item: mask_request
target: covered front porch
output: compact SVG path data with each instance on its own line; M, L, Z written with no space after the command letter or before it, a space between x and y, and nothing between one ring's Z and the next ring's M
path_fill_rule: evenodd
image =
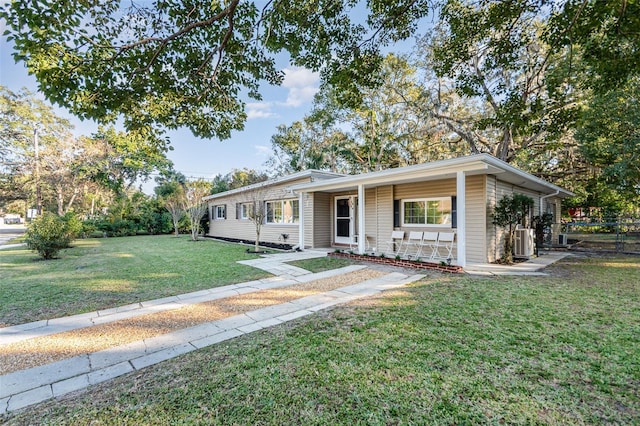
M469 178L482 176L493 171L485 162L466 162L456 167L427 167L421 165L335 179L328 181L297 185L292 188L299 196L300 215L299 228L299 248L330 247L344 249L359 254L373 254L406 258L434 259L463 267L467 264L467 248L469 235L467 231L467 199ZM439 203L445 206L438 219L415 223L410 207L420 203L438 208ZM439 237L450 240L439 245Z

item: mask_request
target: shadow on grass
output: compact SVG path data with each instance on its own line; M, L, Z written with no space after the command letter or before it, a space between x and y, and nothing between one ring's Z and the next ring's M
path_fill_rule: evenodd
M6 325L22 323L108 308L131 303L154 299L266 277L267 273L249 266L238 264L237 260L251 259L257 257L244 253L244 247L233 244L204 240L199 244L191 244L189 239L170 236L117 237L101 240L77 240L73 247L62 251L59 259L43 262L33 262L33 253L25 249L19 250L0 251L0 263L7 266L3 268L3 303L0 307L0 322Z

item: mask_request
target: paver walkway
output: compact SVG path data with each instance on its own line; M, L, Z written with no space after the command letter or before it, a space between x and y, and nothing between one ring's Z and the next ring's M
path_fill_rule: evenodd
M543 276L548 274L540 271L546 267L572 254L565 252L548 251L550 252L542 252L538 257L534 257L524 262L518 263L512 265L490 264L468 264L464 269L465 273L473 275L483 275L487 276L502 275L509 275L513 276L524 275L532 275Z
M378 293L385 290L399 287L420 279L423 275L408 275L394 271L386 275L330 291L251 311L216 321L209 322L159 336L127 344L0 376L0 413L6 413L78 390L225 340L308 315L333 306ZM279 275L279 276L125 306L117 308L69 317L49 320L0 329L0 346L23 340L71 330L180 307L193 303L199 303L261 290L288 286L353 272L366 267L357 265L314 274L283 262L307 258L326 256L326 252L306 251L305 252L266 256L260 259L244 262Z
M141 340L103 350L0 376L0 414L16 410L81 389L222 341L308 315L333 306L378 293L385 290L400 287L425 277L419 274L411 275L395 272L386 275L330 291L316 294L191 327L148 339ZM40 321L0 329L0 346L25 340L116 321L141 315L176 309L192 304L206 302L268 289L280 288L353 272L367 267L356 265L315 274L285 262L326 256L326 251L307 250L303 252L265 255L258 259L239 262L273 273L275 277L236 284L67 317ZM465 269L467 273L485 275L541 274L539 270L568 254L551 252L524 263L509 266L495 265L468 265Z

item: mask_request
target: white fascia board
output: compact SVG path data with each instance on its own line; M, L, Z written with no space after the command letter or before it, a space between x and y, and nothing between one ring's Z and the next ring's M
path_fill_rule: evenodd
M575 195L573 192L569 191L528 173L516 168L508 163L486 154L482 154L486 156L485 162L486 161L493 164L497 167L503 169L503 173L511 174L523 179L521 186L527 185L527 183L532 184L540 190L548 194L558 193L561 198L570 197Z
M210 195L202 198L204 201L208 201L256 189L284 183L306 177L316 178L324 180L344 177L346 175L330 172L310 169L294 173L290 175L279 177L239 188L223 192Z
M353 190L360 184L367 186L378 186L384 184L393 184L423 180L431 180L439 178L455 178L457 171L464 171L467 175L480 174L492 174L496 175L505 174L523 180L518 183L522 186L533 186L536 190L546 193L559 193L561 197L573 196L573 193L514 167L488 154L476 154L474 155L403 167L358 175L351 175L322 182L313 182L294 185L290 188L295 191L307 192L324 191Z
M393 184L414 181L448 177L455 178L457 171L464 171L470 173L474 172L484 174L499 172L501 170L494 170L482 161L478 161L473 157L463 157L450 160L446 160L430 163L426 163L410 166L357 175L352 175L341 178L333 179L329 181L308 183L294 185L290 188L295 191L307 192L355 189L360 184L366 186L378 186L384 184Z

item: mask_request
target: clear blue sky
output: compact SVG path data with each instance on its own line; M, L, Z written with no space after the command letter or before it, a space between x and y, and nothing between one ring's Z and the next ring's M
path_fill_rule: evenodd
M280 66L285 67L286 76L282 87L273 87L265 83L262 89L263 101L258 103L249 103L247 108L248 118L244 131L233 133L231 139L223 141L215 139L202 139L194 137L189 130L183 129L168 133L174 150L169 152L168 156L174 163L175 169L190 177L198 177L211 178L219 173L225 174L236 168L264 169L263 164L271 154L271 144L270 139L279 124L290 124L294 121L300 119L310 110L311 102L319 84L319 76L304 69L286 68L286 62ZM17 91L24 87L36 93L38 87L35 78L27 73L26 67L22 63L16 64L12 56L12 45L1 36L0 47L0 84L13 91ZM79 120L64 109L55 107L58 116L67 118L74 124L74 135L89 135L97 130L97 123ZM145 192L149 192L153 185L144 185Z

